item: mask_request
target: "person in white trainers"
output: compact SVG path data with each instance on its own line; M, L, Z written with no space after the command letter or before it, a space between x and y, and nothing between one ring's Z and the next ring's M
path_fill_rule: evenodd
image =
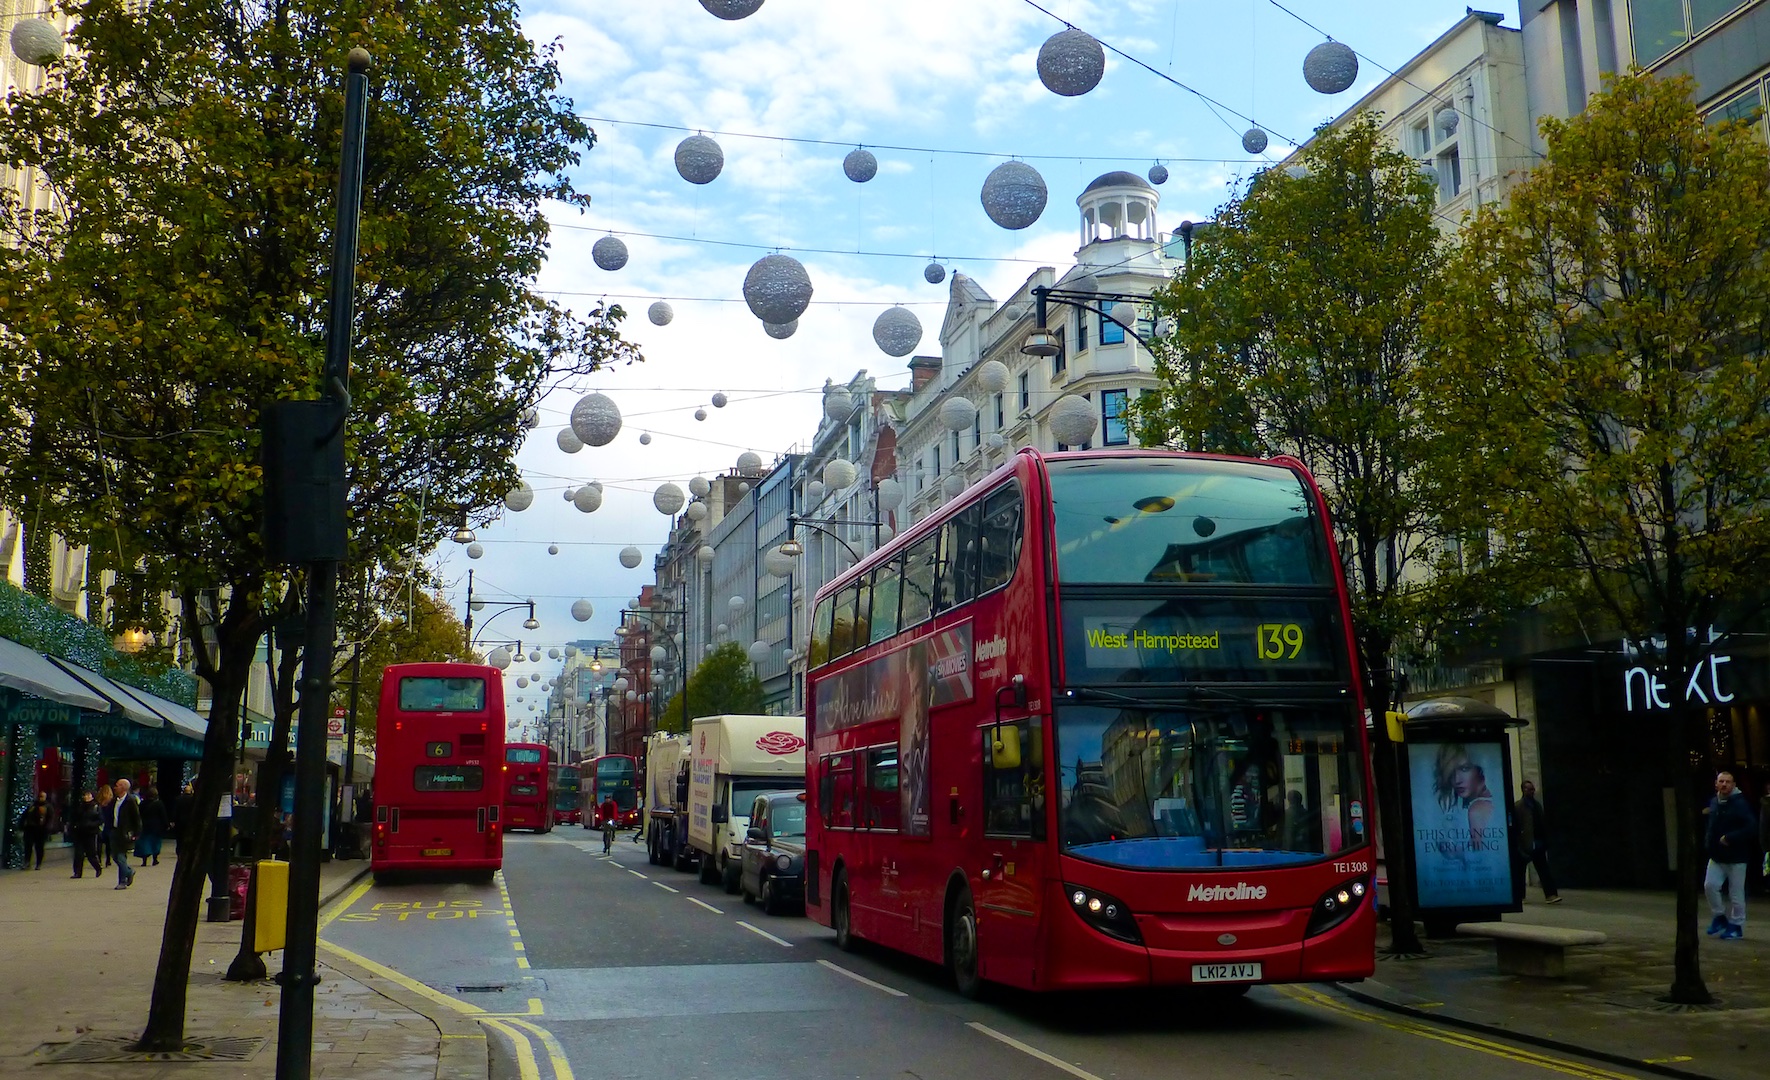
M1706 933L1726 939L1738 939L1744 937L1746 871L1758 833L1757 816L1747 797L1738 791L1733 773L1721 770L1715 778L1715 795L1706 812L1705 844L1709 858L1704 886L1713 917ZM1723 887L1727 894L1725 907L1722 896Z

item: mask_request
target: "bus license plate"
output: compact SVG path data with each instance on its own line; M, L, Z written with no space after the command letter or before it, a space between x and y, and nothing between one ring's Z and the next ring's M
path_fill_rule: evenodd
M1262 963L1255 962L1232 964L1195 964L1192 968L1192 979L1193 983L1240 982L1258 981L1262 976Z
M453 853L452 848L427 848L422 850L422 855L426 857L443 857L452 856Z

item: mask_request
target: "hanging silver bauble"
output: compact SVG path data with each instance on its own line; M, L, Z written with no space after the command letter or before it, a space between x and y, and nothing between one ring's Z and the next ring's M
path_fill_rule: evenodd
M689 504L686 509L685 513L690 520L698 522L703 520L707 517L709 512L706 504L698 501Z
M582 449L584 444L577 436L575 432L569 426L559 430L556 436L556 443L560 450L566 453L576 453Z
M540 424L540 415L537 408L531 406L524 409L522 416L522 424L525 429L531 430L537 428Z
M882 544L889 541L896 535L896 531L889 525L881 525L878 530L879 534L879 542Z
M822 474L823 481L829 490L843 490L853 484L857 476L857 469L853 462L837 457L825 463Z
M990 219L1001 228L1016 230L1027 228L1038 220L1046 205L1047 189L1041 175L1031 166L1019 161L1008 161L996 167L985 180L980 195L982 205Z
M683 490L675 484L670 482L666 482L658 487L654 492L653 500L654 506L660 513L667 515L673 515L681 509L685 500Z
M723 20L733 21L745 18L753 14L761 7L764 0L699 0L706 11Z
M1454 107L1447 106L1438 110L1434 117L1436 126L1446 135L1455 133L1458 128L1460 120L1460 115Z
M729 400L726 394L722 392L716 392L710 397L710 402L714 408L723 408L727 405Z
M962 475L958 473L950 473L943 478L941 488L943 495L949 498L955 497L962 493L966 485Z
M951 397L940 406L939 415L941 422L948 430L956 432L971 429L977 416L977 407L970 401L962 397Z
M766 322L762 324L766 334L771 338L779 340L784 340L793 336L796 331L798 319L795 319L785 323L778 324Z
M992 432L985 436L985 443L988 448L992 450L998 450L1003 448L1005 444L1004 436L998 432Z
M734 613L741 612L747 603L746 598L740 595L733 595L728 602L729 609Z
M10 33L10 46L15 56L26 64L34 66L46 66L61 58L65 51L65 44L62 34L54 24L45 19L33 17L15 23Z
M627 702L631 703L637 701L639 696L637 691L629 689L625 693L624 697Z
M1341 42L1329 40L1312 48L1306 56L1303 66L1303 74L1308 85L1318 93L1329 95L1341 93L1350 87L1356 79L1359 67L1357 56L1351 48Z
M767 643L761 640L756 640L751 643L747 650L747 656L752 663L759 664L766 662L772 654L772 647Z
M1162 316L1155 321L1154 332L1157 338L1167 338L1174 333L1176 325L1174 319L1168 316Z
M721 623L716 626L716 634L719 636L723 636L729 633L729 624Z
M519 689L526 688L529 684L529 679L525 676L521 676L516 679L516 685Z
M1159 186L1166 183L1169 177L1169 171L1165 165L1156 162L1149 169L1147 175L1151 184Z
M642 552L635 546L628 545L621 550L618 556L620 564L625 568L632 569L639 566L643 558Z
M986 393L1000 393L1006 390L1011 374L1007 366L999 360L991 359L978 366L976 373L977 384Z
M779 253L767 255L755 262L746 274L742 289L745 300L752 313L763 322L779 325L794 321L806 311L814 290L804 266L795 258Z
M641 433L638 440L641 445L649 445L652 441L652 436L648 433Z
M710 482L701 476L695 476L688 481L688 490L695 498L705 498L711 490Z
M612 689L618 693L625 692L630 685L628 680L624 677L617 677L612 684Z
M694 419L698 421L705 421L708 414L704 408L696 408L694 415Z
M570 418L570 425L577 437L587 446L598 447L608 445L618 436L622 423L621 411L612 399L602 393L592 393L584 396L574 405Z
M821 479L813 479L805 485L805 500L807 507L815 507L821 504L826 494L826 486Z
M854 404L851 396L846 389L826 383L823 399L823 409L825 416L832 420L846 421L853 412Z
M1421 162L1418 169L1419 174L1433 186L1437 187L1440 182L1440 177L1436 166L1432 161Z
M1134 328L1137 324L1137 309L1134 303L1126 301L1120 301L1112 305L1109 309L1110 316L1126 328Z
M487 656L487 663L501 670L509 667L511 660L511 654L508 649L500 647L492 652Z
M884 353L896 357L906 356L913 351L922 337L923 329L919 320L913 312L903 306L894 306L882 312L876 319L872 331L875 342Z
M738 491L740 495L747 495L751 489L751 485L747 482L740 482L738 485Z
M541 659L541 655L538 649L536 650L532 650L528 655L528 659L532 662L537 662Z
M1104 74L1105 52L1101 43L1085 32L1071 27L1057 33L1045 41L1040 50L1037 61L1038 76L1047 89L1059 95L1073 97L1085 94L1097 86Z
M486 602L482 600L475 600L470 603L470 609L474 611L480 611L484 609Z
M923 273L925 281L932 284L939 284L944 281L947 273L946 268L940 262L932 261L925 266Z
M1074 394L1066 394L1058 399L1051 408L1049 416L1050 427L1057 441L1068 446L1077 447L1091 439L1098 424L1095 406L1089 400Z
M600 488L592 484L586 484L575 491L572 496L573 505L582 512L591 513L597 510L601 505L603 496Z
M558 544L550 544L548 548L548 554L554 556L558 555L560 550Z
M1258 126L1254 126L1245 131L1240 139L1244 151L1250 154L1260 154L1265 151L1269 143L1268 134Z
M527 509L532 505L534 498L534 489L524 480L519 482L517 487L507 492L503 501L506 508L514 512L519 512Z
M652 647L649 653L651 661L655 664L661 663L668 655L667 650L661 645L657 645Z
M707 136L696 134L683 139L675 149L674 162L679 175L686 181L699 185L709 184L720 175L724 162L723 153L718 143Z
M876 157L869 151L857 148L846 155L842 164L844 173L848 179L856 183L866 183L877 175L878 165Z
M674 314L672 306L667 302L660 300L651 304L648 309L648 318L654 325L663 326L670 324L673 320Z
M559 659L561 654L559 648L550 648L547 653L549 659ZM556 680L550 679L549 683L550 687Z
M477 560L483 557L484 551L483 545L477 542L474 542L467 545L466 552L469 558Z
M761 456L752 451L745 451L738 456L736 463L737 471L743 475L758 475L762 468L762 461Z
M696 559L704 566L710 565L716 557L716 551L711 545L701 545L696 552Z
M595 242L592 249L592 257L595 264L604 271L618 271L628 262L628 250L624 242L617 237L611 235L602 237Z
M777 548L767 550L763 558L763 566L767 573L778 578L786 578L790 576L794 568L794 559Z
M877 493L878 505L881 510L894 510L901 504L903 496L903 486L898 480L889 477L880 481L877 487Z

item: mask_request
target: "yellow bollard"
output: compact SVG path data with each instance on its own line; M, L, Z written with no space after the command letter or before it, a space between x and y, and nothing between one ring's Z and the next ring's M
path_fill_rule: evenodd
M254 951L261 953L285 948L290 863L266 859L256 864Z

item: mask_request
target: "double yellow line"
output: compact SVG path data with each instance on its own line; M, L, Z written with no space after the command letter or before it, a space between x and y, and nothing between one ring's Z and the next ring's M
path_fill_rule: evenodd
M1444 1029L1421 1023L1370 1013L1356 1008L1331 995L1301 985L1284 985L1275 987L1282 996L1355 1020L1514 1062L1589 1080L1636 1080L1631 1076L1570 1060L1552 1057L1474 1036L1454 1029Z

